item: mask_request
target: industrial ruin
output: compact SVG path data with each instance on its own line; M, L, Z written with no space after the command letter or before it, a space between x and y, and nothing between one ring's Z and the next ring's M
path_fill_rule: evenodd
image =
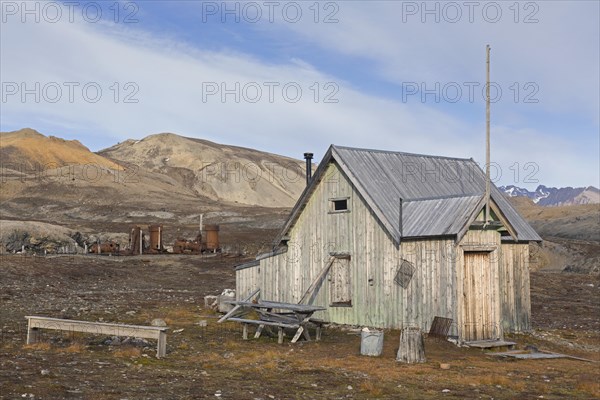
M140 225L131 226L129 230L129 239L127 248L122 249L119 243L110 240L102 242L100 240L88 247L86 245L86 253L93 254L118 255L170 254L191 254L216 253L221 252L219 237L220 226L216 224L208 224L203 226L201 222L197 236L193 239L189 239L178 237L171 246L164 245L163 234L164 230L163 225L156 224L148 225L147 234Z

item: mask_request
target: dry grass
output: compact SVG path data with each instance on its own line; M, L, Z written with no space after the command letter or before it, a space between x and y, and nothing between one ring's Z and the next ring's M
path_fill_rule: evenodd
M113 352L114 356L120 358L137 358L141 356L142 352L140 348L134 347L125 346L117 349Z
M67 347L62 350L63 352L70 353L81 353L85 351L87 347L83 344L79 342L73 342Z
M476 375L478 376L466 375L452 376L451 379L452 383L472 386L500 386L504 388L509 388L515 391L523 391L527 385L524 381L512 379L503 375L491 374L489 375Z
M198 313L196 309L176 308L174 309L170 309L166 311L164 319L168 326L173 325L186 325L194 323L198 320Z
M364 381L359 384L358 389L362 392L366 394L370 397L376 397L374 398L380 397L383 393L380 387L374 383L370 380L366 381Z
M47 342L40 342L36 343L23 345L23 349L32 350L47 351L51 349L51 344Z
M184 342L182 343L180 343L177 347L178 350L188 350L190 347L188 343Z
M600 398L600 383L596 382L586 381L582 381L577 384L577 390L586 393L590 394L593 398Z

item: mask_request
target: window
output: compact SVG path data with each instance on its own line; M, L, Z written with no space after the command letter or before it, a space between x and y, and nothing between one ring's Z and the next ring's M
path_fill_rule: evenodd
M333 203L334 208L333 211L344 211L348 209L347 203L347 199L342 199L344 200L334 200Z
M330 213L336 213L349 212L348 202L349 198L347 197L343 197L345 198L336 198L330 199Z

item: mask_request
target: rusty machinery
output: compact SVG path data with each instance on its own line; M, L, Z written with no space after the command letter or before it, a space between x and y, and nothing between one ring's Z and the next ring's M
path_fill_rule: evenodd
M134 255L143 254L145 247L145 235L143 232L141 227L137 226L131 226L129 233L129 254Z
M163 225L149 225L148 227L150 234L150 242L149 253L162 253L166 252L163 246Z
M94 243L88 250L89 253L98 254L115 254L119 253L120 249L120 244L110 241L103 243Z
M177 238L173 246L173 253L178 254L199 254L207 252L220 252L219 231L219 225L212 224L203 226L200 223L200 230L195 239L189 240L182 238ZM131 255L151 254L166 253L163 237L163 225L148 225L149 235L149 242L147 246L146 241L146 235L140 226L132 226L129 231L129 249L127 253ZM105 252L104 247L101 247L101 252ZM205 237L201 234L205 231ZM109 244L102 244L104 246Z
M173 246L173 252L177 254L190 253L194 254L198 254L202 252L202 236L200 232L194 240L188 240L181 238L177 238Z
M203 227L207 237L204 239L201 230L194 240L187 240L179 237L175 242L173 248L173 252L177 254L189 253L196 254L207 252L216 252L220 251L219 234L219 225L207 225Z

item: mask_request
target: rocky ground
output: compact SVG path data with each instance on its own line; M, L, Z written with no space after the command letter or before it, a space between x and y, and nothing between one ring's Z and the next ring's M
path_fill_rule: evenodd
M0 397L8 399L23 398L48 399L171 399L175 398L272 399L392 399L405 398L436 399L441 398L528 399L599 398L600 364L568 359L534 360L507 360L489 356L476 349L461 348L447 342L426 339L427 363L419 365L400 365L394 361L399 332L386 330L383 357L371 358L359 356L360 338L356 331L331 327L326 329L322 342L289 344L289 336L282 346L273 338L243 341L240 328L236 323L216 324L217 314L204 306L203 297L234 286L234 265L244 259L230 257L164 256L120 257L96 256L31 257L3 255L0 264ZM600 279L596 276L562 273L534 272L532 278L533 333L511 337L522 347L527 345L600 361ZM170 327L166 358L155 359L155 342L131 341L124 344L107 337L46 331L40 344L26 345L26 315L33 315L146 325L156 318L163 319ZM450 369L440 369L440 363L450 364Z

